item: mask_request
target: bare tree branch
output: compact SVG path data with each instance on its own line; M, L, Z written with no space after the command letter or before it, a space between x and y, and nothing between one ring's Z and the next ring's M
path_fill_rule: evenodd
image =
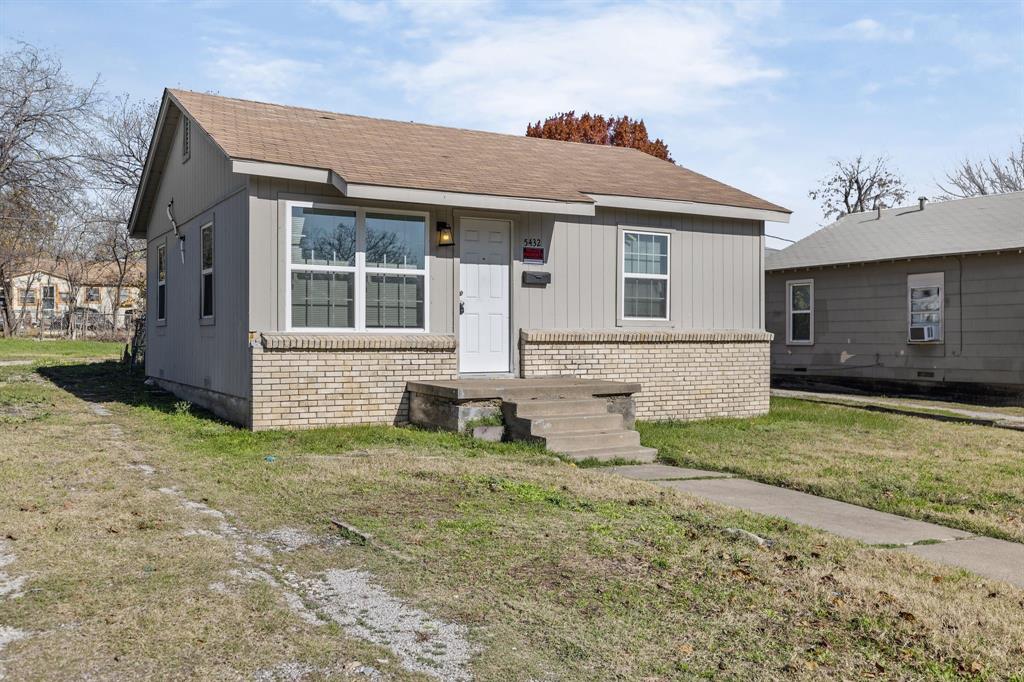
M945 181L936 183L940 192L936 199L957 199L1019 191L1024 191L1024 133L1019 138L1016 148L1012 149L1004 160L991 157L983 161L972 161L965 158L951 171L947 172Z
M907 199L909 192L901 175L890 167L889 157L879 156L873 159L865 159L861 154L851 160L834 160L832 172L819 182L819 186L808 193L809 198L821 202L824 218L829 219L850 213L870 210L876 206L893 206Z

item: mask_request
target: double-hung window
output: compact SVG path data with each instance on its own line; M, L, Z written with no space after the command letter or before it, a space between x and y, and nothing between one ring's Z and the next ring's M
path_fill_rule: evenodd
M943 323L944 273L908 274L908 342L915 343L941 342L943 338Z
M313 206L305 203L289 203L289 299L288 304L289 328L331 331L426 331L428 265L427 260L427 214L421 213Z
M795 345L813 345L814 316L813 311L813 280L807 280L787 281L787 343Z
M669 234L632 231L623 231L621 282L622 301L621 318L632 320L669 320L670 261L669 254L670 238Z
M210 223L201 227L201 279L200 283L201 299L201 318L210 320L214 315L214 225Z
M100 289L97 287L87 287L86 292L86 303L98 303L100 300Z
M166 320L166 284L167 272L166 243L157 246L158 275L157 284L157 320L162 321Z

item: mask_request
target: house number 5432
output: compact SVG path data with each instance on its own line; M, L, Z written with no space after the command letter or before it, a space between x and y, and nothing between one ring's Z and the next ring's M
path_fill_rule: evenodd
M541 239L537 238L523 238L523 246L536 247L541 246Z

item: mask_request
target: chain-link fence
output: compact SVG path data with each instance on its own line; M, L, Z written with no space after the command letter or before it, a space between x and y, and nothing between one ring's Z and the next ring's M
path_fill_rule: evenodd
M72 311L57 313L51 311L27 312L23 315L17 334L21 336L31 337L62 338L126 341L130 338L135 327L137 313L132 310L123 310L112 313L104 313L90 308L79 308Z

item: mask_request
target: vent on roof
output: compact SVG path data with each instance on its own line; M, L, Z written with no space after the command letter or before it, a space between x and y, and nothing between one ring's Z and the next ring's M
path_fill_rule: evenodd
M919 205L919 210L923 211L925 208L925 204L927 200L927 197L923 196L919 196L921 197L918 197Z
M334 117L325 115L322 115L318 117L325 120L336 120Z

